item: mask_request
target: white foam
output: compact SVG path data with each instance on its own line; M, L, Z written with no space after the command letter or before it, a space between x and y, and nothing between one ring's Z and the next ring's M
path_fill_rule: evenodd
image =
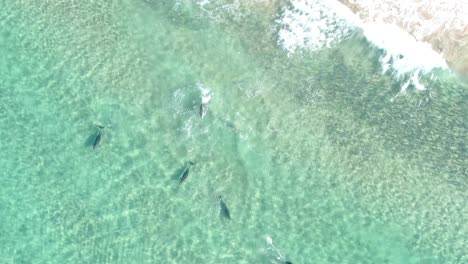
M391 67L401 74L417 70L427 72L435 68L446 68L447 66L446 62L440 54L433 50L429 43L417 41L414 37L397 26L392 24L387 24L378 22L380 23L363 23L361 27L366 38L372 43L385 51L385 55L381 60L384 71L385 71Z
M401 92L405 92L410 85L420 92L427 89L419 80L420 75L427 73L436 68L448 68L447 64L442 55L433 50L429 43L417 41L413 36L401 29L395 25L378 22L379 23L363 23L361 27L363 31L364 36L373 44L384 51L384 55L379 59L384 73L392 68L394 74L399 78L404 78L408 80L401 88Z
M202 84L203 83L197 83L197 86L201 93L201 101L204 105L205 104L211 101L212 97L212 93L210 89Z
M387 20L392 21L396 19L404 22L404 26L407 30L411 30L412 34L416 39L421 40L435 33L442 28L446 30L458 30L463 31L468 23L468 2L465 0L458 1L436 0L419 0L415 1L401 0L384 1L366 0L352 0L351 3L359 7L360 13L374 21L383 20Z
M266 252L269 252L269 255L281 262L285 262L286 259L285 258L281 251L276 247L271 237L267 235L266 239L267 245Z
M279 43L290 54L304 49L315 50L329 47L349 37L353 31L360 30L370 43L383 50L384 53L380 60L384 72L391 70L399 78L404 78L409 81L402 86L403 93L410 85L419 91L427 89L419 80L419 76L430 71L435 68L449 68L441 55L433 50L429 44L417 41L414 37L397 26L380 22L372 23L365 23L354 14L347 7L335 0L291 0L290 4L283 9L280 17L277 21L281 27L278 33Z
M277 21L282 27L278 34L279 44L284 47L290 54L304 48L313 49L320 49L325 47L329 47L335 43L340 41L348 36L353 31L354 26L351 22L352 20L335 1L327 1L315 0L311 1L301 0L294 0L282 10L281 16Z

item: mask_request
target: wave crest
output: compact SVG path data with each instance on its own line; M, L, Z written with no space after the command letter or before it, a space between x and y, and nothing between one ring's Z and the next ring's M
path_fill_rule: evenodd
M315 0L313 1L291 1L287 6L283 8L280 18L276 21L281 27L278 33L278 39L279 45L286 49L290 54L304 48L313 49L313 50L328 47L348 37L356 27L350 22L350 18L342 8L340 8L339 4L333 1L325 1Z
M442 55L433 50L430 44L418 41L408 33L394 24L388 24L381 22L364 22L358 16L354 14L345 6L337 1L325 0L315 0L311 1L303 0L291 0L289 5L284 8L277 22L280 26L278 34L279 44L290 54L304 49L315 50L329 47L349 37L354 32L360 32L375 47L382 50L382 56L379 58L383 72L391 71L399 80L403 78L405 82L401 89L403 93L410 85L417 90L426 90L425 86L419 82L419 76L436 68L448 68L447 64Z

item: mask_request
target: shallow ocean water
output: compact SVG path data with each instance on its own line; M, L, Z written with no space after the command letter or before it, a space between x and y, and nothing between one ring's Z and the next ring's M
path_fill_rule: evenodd
M0 15L0 184L0 253L3 263L280 263L276 258L280 253L295 263L468 263L468 232L466 126L467 82L443 69L421 76L421 82L430 87L424 91L413 89L399 95L404 80L383 72L378 60L383 51L372 46L358 32L329 48L288 54L277 42L277 16L260 10L237 10L229 5L200 5L190 1L46 1L2 1ZM206 117L201 120L198 113L203 88L212 94ZM221 218L217 196L222 194L231 214L231 221ZM195 162L186 181L179 186L178 177L189 161ZM93 151L91 145L97 132L97 125L104 125L101 144ZM274 245L267 243L267 237L271 237Z

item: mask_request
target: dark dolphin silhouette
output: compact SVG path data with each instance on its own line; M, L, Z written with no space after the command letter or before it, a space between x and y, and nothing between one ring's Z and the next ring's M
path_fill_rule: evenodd
M179 184L183 183L187 178L189 174L189 170L191 166L195 164L195 163L191 161L190 160L188 165L180 176L179 179Z
M229 210L226 204L225 204L221 195L218 196L219 200L220 208L221 215L230 220L231 219Z
M99 129L97 134L94 140L93 145L93 150L97 147L101 140L102 130L105 127L98 125L98 127Z

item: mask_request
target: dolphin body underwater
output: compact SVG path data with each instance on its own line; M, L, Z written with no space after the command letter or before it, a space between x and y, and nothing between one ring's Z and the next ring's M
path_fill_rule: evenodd
M188 165L180 176L179 179L179 184L183 183L187 178L189 174L190 167L196 163L190 161Z
M200 117L203 119L205 116L207 112L208 108L206 103L201 103L200 108Z
M209 90L205 89L202 88L201 91L202 95L201 96L201 102L199 112L201 118L203 119L205 116L208 110L208 105L212 98L212 96Z
M218 196L220 207L220 212L222 216L230 220L231 220L230 213L230 212L221 195Z
M102 132L102 131L104 128L104 126L102 126L98 125L98 129L99 129L97 134L94 140L93 145L93 150L98 146L101 140Z

